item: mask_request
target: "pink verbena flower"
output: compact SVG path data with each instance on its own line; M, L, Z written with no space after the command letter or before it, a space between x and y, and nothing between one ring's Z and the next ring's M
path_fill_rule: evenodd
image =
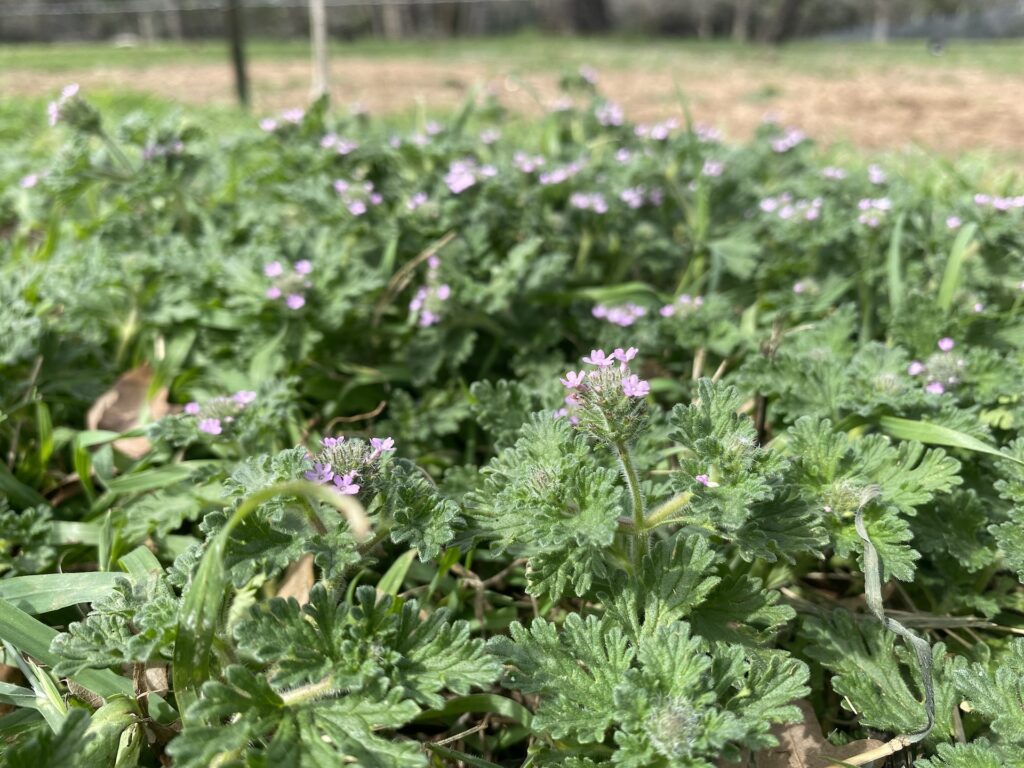
M283 267L280 261L275 260L269 263L264 266L264 272L265 276L272 278L280 276L283 274Z
M622 380L622 387L624 394L628 397L632 397L637 398L646 396L650 391L650 386L649 382L640 379L635 373Z
M375 459L385 452L393 452L395 449L395 443L392 437L385 438L370 438L371 452L369 458L371 460Z
M910 363L907 370L908 375L913 376L917 376L921 374L926 370L925 366L922 362L914 360Z
M638 353L638 349L634 347L630 347L624 351L622 348L617 348L612 352L612 357L624 364L625 364L635 358Z
M199 403L194 401L186 404L184 408L184 412L189 415L198 415L201 410Z
M938 341L937 345L940 350L944 352L949 352L955 347L955 343L953 339L949 337L944 337Z
M357 495L360 489L360 485L354 482L358 474L355 470L343 475L334 475L333 482L339 492L344 495Z
M331 481L335 476L330 463L324 462L325 463L314 462L313 469L306 471L304 474L305 479L318 484L325 484Z
M719 487L720 484L710 479L709 475L705 474L700 474L695 477L696 482L706 487L711 488Z
M942 383L938 381L930 381L926 386L924 390L930 394L942 394L946 391Z
M304 275L309 275L312 271L312 263L308 260L304 259L295 263L294 269L297 274Z
M235 393L232 398L235 404L243 407L253 402L257 397L257 393L254 391L243 390Z
M338 437L326 437L322 438L321 443L324 448L334 448L338 446L344 442L345 438L343 435Z
M198 427L200 431L212 435L218 435L222 433L222 427L220 419L214 418L200 420Z
M945 221L947 228L951 230L955 230L961 227L962 223L961 219L956 215L947 217Z
M303 307L306 302L304 297L300 294L289 294L286 299L286 305L293 310L297 310Z
M610 366L615 362L614 358L605 355L604 350L594 349L591 352L589 357L582 357L583 362L603 368Z
M276 286L272 286L266 289L265 294L266 298L274 300L278 299L282 296L282 291Z
M568 371L564 378L560 378L560 382L568 389L575 389L584 383L587 374L583 371L576 372L572 371Z

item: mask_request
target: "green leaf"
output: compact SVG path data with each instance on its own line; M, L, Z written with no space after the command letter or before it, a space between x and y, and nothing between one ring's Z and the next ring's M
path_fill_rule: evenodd
M529 631L516 621L509 627L510 637L494 637L487 643L491 653L509 665L502 685L529 694L540 694L541 701L533 720L533 727L556 738L573 737L582 742L601 742L615 715L614 689L631 665L635 652L629 645L625 634L608 620L601 620L592 615L584 619L574 612L567 617L561 631L544 619L534 619Z
M1018 749L1024 749L1024 710L1021 705L1021 687L1024 680L1024 638L1014 638L991 672L978 662L956 670L954 677L957 686L979 715L991 721L992 731L1006 741L1017 745Z
M932 423L887 416L883 416L878 418L880 426L888 433L897 439L914 441L926 444L954 447L994 456L1005 459L1024 465L1024 460L1004 453L992 446L965 433Z
M22 509L30 507L41 506L49 507L49 504L45 498L36 491L16 478L4 462L0 462L0 494L7 496L16 508Z
M944 270L937 297L937 304L943 310L948 312L952 305L954 297L960 278L963 265L967 257L975 252L978 248L977 243L971 242L977 230L977 224L972 222L967 224L960 229L954 241Z
M888 295L891 309L894 315L899 313L903 307L904 293L901 259L901 247L906 216L906 212L901 212L894 225L887 254Z
M82 603L91 603L111 594L119 577L118 574L103 572L55 574L24 576L0 581L0 599L7 601L17 608L29 614L39 614Z
M416 550L410 550L396 558L385 574L381 578L377 586L377 590L383 594L389 595L393 597L397 595L400 590L410 567L416 555Z
M51 652L50 647L57 632L6 601L0 598L0 638L9 642L18 649L44 664L55 667L61 660L57 654ZM134 695L134 688L131 681L106 670L84 670L72 676L74 680L91 691L105 698L120 695Z

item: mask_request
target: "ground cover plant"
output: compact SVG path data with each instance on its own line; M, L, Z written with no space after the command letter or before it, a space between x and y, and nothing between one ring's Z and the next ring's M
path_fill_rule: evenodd
M236 132L212 132L184 117L105 119L74 86L57 95L47 114L59 152L13 152L2 159L0 321L0 629L3 765L151 765L791 766L865 763L956 768L1024 765L1023 515L1022 198L1013 178L938 163L909 170L834 161L796 128L766 121L755 140L738 147L686 119L636 125L597 91L588 70L564 78L565 100L540 122L515 121L491 98L472 99L458 115L406 129L318 105L265 117Z

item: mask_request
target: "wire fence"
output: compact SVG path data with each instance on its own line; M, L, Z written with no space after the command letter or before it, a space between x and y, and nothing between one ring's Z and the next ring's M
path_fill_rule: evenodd
M219 0L178 0L174 2L145 1L132 3L116 4L91 0L37 5L27 5L3 6L0 11L3 17L27 17L77 15L111 15L216 11L223 10L225 4ZM371 8L398 7L409 8L445 5L451 6L472 5L484 6L507 5L533 5L537 0L323 0L328 8ZM308 0L246 0L242 4L245 9L287 9L308 8Z

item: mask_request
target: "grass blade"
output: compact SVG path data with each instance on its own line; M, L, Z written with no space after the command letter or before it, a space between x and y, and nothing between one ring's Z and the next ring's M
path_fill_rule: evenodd
M884 416L879 419L880 426L889 434L898 439L914 441L926 444L959 448L998 457L1024 465L1023 461L1002 452L995 447L962 432L936 424L895 417Z
M242 502L219 532L211 539L192 581L186 589L179 614L172 670L173 690L184 721L189 720L187 709L197 699L199 686L210 677L212 647L219 625L228 578L224 563L224 553L233 530L266 501L279 496L302 496L332 505L345 516L357 541L365 540L369 532L369 523L361 505L350 496L344 496L329 488L304 481L292 481L275 485L252 494Z
M89 572L22 576L0 581L0 598L7 601L20 610L30 614L39 614L82 603L91 603L111 593L118 579L123 577L115 573L105 572Z
M59 657L50 651L50 645L57 632L5 600L0 599L0 638L47 666L53 666L59 661ZM82 686L104 698L120 695L134 696L134 689L131 681L108 670L85 670L71 677Z
M887 259L888 291L891 311L893 315L897 315L902 308L904 296L904 287L902 277L902 258L901 247L903 231L906 215L901 212L895 224L889 245Z
M377 586L379 592L393 596L397 595L416 554L416 550L410 550L395 559L391 566L381 578Z
M950 309L956 289L959 283L963 264L968 256L977 250L977 243L971 241L977 229L977 224L969 223L962 228L955 239L948 258L946 264L939 290L937 302L940 308L946 312Z

